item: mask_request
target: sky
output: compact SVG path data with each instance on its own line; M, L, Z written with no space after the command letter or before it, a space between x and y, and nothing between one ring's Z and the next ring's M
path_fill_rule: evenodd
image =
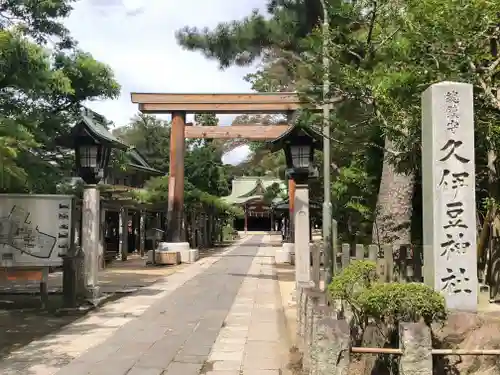
M255 8L262 9L265 4L264 0L81 0L74 5L74 10L65 23L72 35L79 43L81 49L92 54L94 58L109 65L113 70L117 80L122 87L119 99L87 103L89 107L112 121L118 126L127 124L130 118L137 113L137 105L131 104L130 92L208 93L251 92L251 86L242 79L246 74L255 70L255 66L242 68L236 67L221 71L216 61L207 60L201 53L185 51L176 43L175 32L185 26L207 27L212 28L221 22L244 18ZM248 146L242 146L225 155L223 162L234 164L243 161L249 154ZM230 124L232 116L220 116L221 126ZM192 121L192 116L188 116L187 122Z

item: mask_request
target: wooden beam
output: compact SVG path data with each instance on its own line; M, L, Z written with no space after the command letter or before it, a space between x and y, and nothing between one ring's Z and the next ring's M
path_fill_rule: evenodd
M217 114L277 114L291 111L295 111L306 106L294 103L221 103L217 104L207 103L188 103L184 104L180 103L145 103L143 104L139 104L139 111L146 114L164 114L182 110L189 113L194 113L213 112Z
M236 125L232 126L187 126L185 129L185 138L224 139L245 139L258 141L275 139L285 132L290 127L287 125Z
M191 113L209 112L238 114L253 113L271 114L291 112L303 108L311 107L307 103L302 101L296 93L253 93L231 94L180 94L158 93L131 93L131 98L132 102L139 105L139 110L144 113L159 114L180 111ZM333 98L332 104L339 102L342 98Z
M206 112L225 113L282 113L296 110L302 108L306 103L303 104L296 93L255 93L233 94L185 94L153 93L131 93L131 98L133 103L139 104L139 110L144 113L168 113L181 110L192 113Z
M181 94L159 93L131 93L132 102L138 104L152 103L173 104L221 104L225 103L238 104L260 104L267 103L269 104L284 103L298 104L300 101L296 93L258 93L230 94Z

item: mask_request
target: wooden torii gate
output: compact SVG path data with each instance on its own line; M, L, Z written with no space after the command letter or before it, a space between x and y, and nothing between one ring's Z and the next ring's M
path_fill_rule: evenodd
M167 231L167 242L177 243L183 241L182 234L182 223L184 203L184 166L185 138L228 139L246 139L256 141L275 139L288 129L289 125L270 125L206 126L192 126L192 124L186 124L186 114L191 114L211 112L217 114L249 114L253 113L264 114L287 114L289 120L295 111L306 106L295 93L259 93L237 94L180 94L158 93L131 93L131 99L133 103L138 104L139 111L146 114L168 114L172 115L170 150L170 165L168 198ZM289 188L290 202L293 202L294 192L293 182Z

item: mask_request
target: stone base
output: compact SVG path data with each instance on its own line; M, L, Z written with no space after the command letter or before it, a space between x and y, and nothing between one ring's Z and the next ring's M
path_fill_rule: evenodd
M292 262L292 255L294 248L294 244L292 243L283 243L283 244L281 249L277 249L275 253L275 263L278 264L291 264Z
M180 253L181 261L183 263L192 263L196 262L199 258L199 250L195 249L190 249L189 243L185 242L173 243L161 242L158 247L160 251L166 249L164 250L172 251Z
M155 264L164 265L176 265L181 263L181 258L180 253L176 251L156 250L155 252ZM153 250L147 251L147 264L153 264Z

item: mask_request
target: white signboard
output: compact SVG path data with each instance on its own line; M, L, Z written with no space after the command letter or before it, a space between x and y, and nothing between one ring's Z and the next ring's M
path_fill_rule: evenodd
M471 84L449 82L442 82L431 86L423 93L422 104L422 168L423 202L424 270L424 282L443 294L449 309L472 311L477 309L478 278L477 273L475 180L473 102L473 89Z
M33 195L11 194L0 194L0 267L31 267L58 266L62 264L61 254L65 254L70 246L72 226L72 207L73 197L65 195Z

